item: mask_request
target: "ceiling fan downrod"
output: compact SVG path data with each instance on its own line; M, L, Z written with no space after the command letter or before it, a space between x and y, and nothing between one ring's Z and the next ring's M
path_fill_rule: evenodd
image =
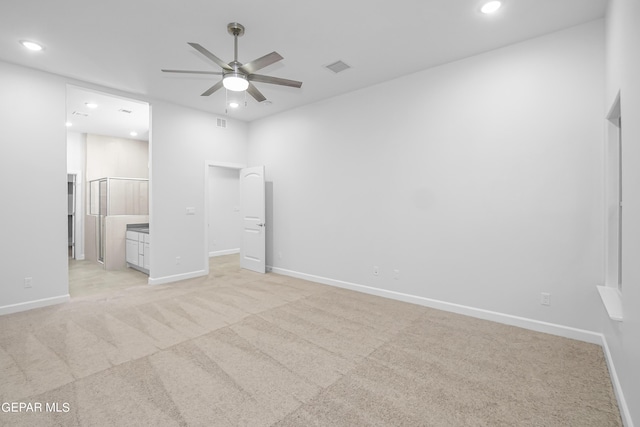
M233 22L228 24L227 28L229 33L234 36L234 63L238 66L242 65L238 63L238 37L244 35L245 30L244 26L236 22Z

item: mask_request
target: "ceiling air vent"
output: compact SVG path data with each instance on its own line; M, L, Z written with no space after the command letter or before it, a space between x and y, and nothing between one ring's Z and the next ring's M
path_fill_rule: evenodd
M221 118L217 118L217 127L224 128L226 128L226 120Z
M349 65L340 60L326 66L326 68L332 71L337 74L350 68L351 68Z
M123 108L119 109L118 111L123 113L130 114L132 113L132 110L128 110Z
M89 116L89 114L82 112L77 111L73 111L71 114L76 116L87 117Z

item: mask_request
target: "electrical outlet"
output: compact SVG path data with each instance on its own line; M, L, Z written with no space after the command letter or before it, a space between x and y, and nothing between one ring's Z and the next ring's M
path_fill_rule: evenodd
M375 276L379 276L379 267L377 266L373 266L373 275Z
M541 292L541 304L547 306L551 305L550 304L550 294L548 293L543 292L542 294Z
M25 277L24 280L24 288L31 288L32 286L32 277Z
M176 265L180 265L181 263L181 258L182 257L178 256L176 258Z

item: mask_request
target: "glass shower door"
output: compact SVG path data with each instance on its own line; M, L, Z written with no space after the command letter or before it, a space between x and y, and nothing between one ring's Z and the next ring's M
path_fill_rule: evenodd
M117 258L117 247L109 240L114 238L112 234L116 226L112 225L112 217L114 222L122 222L123 218L114 218L133 215L138 216L149 214L149 196L148 192L149 186L148 179L138 178L120 178L106 177L93 180L89 182L90 195L89 212L95 228L95 247L95 259L99 262L106 265L110 264L112 260L107 260L107 250L109 250L109 257Z
M106 238L105 234L106 228L106 217L108 213L108 179L99 179L90 182L90 199L89 214L96 217L95 227L96 249L96 257L99 262L104 263L106 243Z

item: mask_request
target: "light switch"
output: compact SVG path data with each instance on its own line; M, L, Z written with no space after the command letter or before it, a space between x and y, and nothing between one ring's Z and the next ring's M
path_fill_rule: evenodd
M186 214L189 215L195 215L195 207L187 207L186 210Z

